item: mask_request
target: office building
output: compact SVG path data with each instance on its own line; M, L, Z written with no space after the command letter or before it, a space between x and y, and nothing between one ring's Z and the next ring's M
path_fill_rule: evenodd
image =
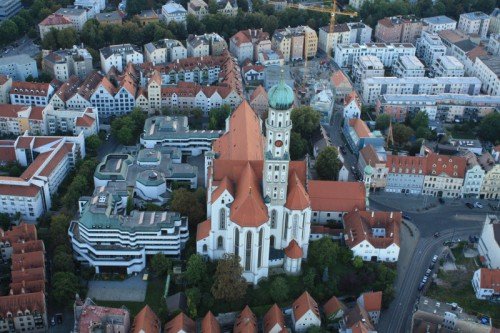
M0 22L8 19L12 17L18 13L21 9L22 8L22 4L20 0L5 0L0 2Z

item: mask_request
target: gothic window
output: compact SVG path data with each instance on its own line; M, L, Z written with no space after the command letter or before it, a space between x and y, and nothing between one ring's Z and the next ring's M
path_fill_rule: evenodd
M271 213L271 221L270 226L273 230L274 229L276 228L276 224L277 214L276 210L272 210Z
M226 216L225 209L223 208L220 209L219 220L219 229L221 230L225 230L226 228Z
M283 229L283 239L286 240L287 238L288 221L289 217L288 213L285 213L285 221Z
M203 246L203 253L206 253L207 251L207 246L205 243Z
M217 239L217 249L222 249L223 247L223 238L224 237L220 236Z
M251 266L252 245L252 235L251 231L248 231L247 234L246 241L245 260L245 270L248 271L250 270Z
M262 228L259 232L258 249L258 268L260 268L262 264L262 254L263 236L263 230Z
M235 245L234 252L236 256L239 256L239 232L238 228L235 228L235 234L234 239L235 237L234 243Z
M298 215L294 215L293 217L292 232L292 237L293 239L297 239L298 229Z

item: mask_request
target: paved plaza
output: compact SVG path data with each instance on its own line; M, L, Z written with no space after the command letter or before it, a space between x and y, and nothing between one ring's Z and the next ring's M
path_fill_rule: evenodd
M87 297L99 301L112 301L135 302L142 302L145 300L147 285L147 281L142 280L142 274L131 277L123 281L107 281L95 280L89 282L88 294Z

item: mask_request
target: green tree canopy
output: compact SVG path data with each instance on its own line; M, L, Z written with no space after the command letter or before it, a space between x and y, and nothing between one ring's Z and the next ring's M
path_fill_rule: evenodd
M54 248L60 245L68 242L68 236L67 234L71 219L68 215L60 214L51 217L50 230L50 237L51 247Z
M71 306L74 302L76 294L80 292L80 287L79 283L78 278L74 273L70 272L58 272L53 275L52 282L52 290L50 294L54 302L62 306Z
M214 277L214 283L211 289L212 294L215 299L228 301L230 302L242 299L246 293L247 285L246 281L242 278L243 269L240 264L240 258L232 254L226 253L217 263L217 268Z
M376 119L376 125L375 125L377 130L385 131L389 127L391 119L392 118L388 115L386 114L380 114Z
M411 118L410 122L411 128L416 131L417 129L422 128L428 128L429 124L429 118L427 112L423 111L419 111Z
M327 267L331 271L336 263L339 252L339 246L335 243L329 238L325 237L321 239L316 241L310 242L309 248L308 259L308 265L311 267L315 267L319 275L323 275L322 274Z
M486 116L482 119L479 125L479 136L484 140L490 141L494 144L500 143L500 113L494 112Z
M71 254L63 251L56 251L53 257L53 271L56 272L74 272L75 266L74 268L73 257Z
M412 129L409 127L403 124L395 124L393 127L392 135L394 140L397 145L405 145L414 133Z
M230 114L231 110L229 105L223 105L223 106L216 108L212 108L209 113L209 129L214 130L221 130L225 129L225 122L227 118Z
M277 303L281 303L289 299L289 288L287 280L285 278L278 276L271 283L269 291L271 296L272 300Z
M87 154L89 154L91 156L97 156L97 151L101 144L101 141L98 135L91 135L85 139L85 146Z
M319 112L308 106L301 106L303 107L294 108L291 114L292 126L292 130L300 134L304 139L308 140L312 138L313 133L319 130L320 122L321 117Z
M201 285L203 281L207 279L207 268L206 264L201 256L197 254L194 254L189 257L187 264L185 275L188 284L192 285L197 286Z
M291 160L299 160L304 158L308 151L308 141L302 138L302 136L298 133L293 131L291 132L290 145L290 156Z
M170 205L170 209L173 211L178 212L183 216L188 216L190 226L196 226L198 223L203 221L206 215L205 210L204 191L201 187L195 192L193 192L183 188L179 188L172 192L172 197Z
M151 259L150 266L155 275L159 277L162 277L168 274L172 269L172 261L163 254L161 253L156 253Z
M323 180L337 180L339 171L342 165L338 157L338 153L336 147L327 147L322 150L319 154L317 158L315 167L319 178Z

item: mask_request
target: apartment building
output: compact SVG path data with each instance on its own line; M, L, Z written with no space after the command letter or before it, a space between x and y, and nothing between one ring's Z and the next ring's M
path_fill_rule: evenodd
M423 26L422 21L414 16L396 16L392 17L386 17L378 21L375 30L375 41L381 43L410 43L414 44L421 34Z
M18 81L14 81L10 90L10 98L11 104L18 105L25 105L46 106L49 102L51 98L54 93L54 87L49 83L23 82Z
M178 258L189 236L187 217L181 217L178 213L162 211L155 211L141 212L135 210L126 215L126 205L128 197L126 186L119 187L116 182L112 187L100 187L96 189L91 197L82 197L79 201L80 218L71 222L68 232L71 242L75 259L94 268L96 273L107 271L119 272L123 274L133 274L145 270L147 258L159 253ZM123 181L121 185L127 185Z
M258 55L258 59L257 63L258 63L266 67L273 66L284 66L285 62L283 54L278 50L274 50L270 49L271 50L266 50L260 51Z
M139 14L135 15L135 16L142 26L144 26L148 24L149 23L158 23L159 21L159 16L155 10L151 9L147 10L142 10Z
M139 64L143 63L143 55L139 47L131 44L121 44L119 45L114 45L106 47L100 49L100 54L101 68L104 73L108 73L113 66L120 72L122 72L128 63Z
M61 15L65 17L70 20L73 26L73 27L76 31L80 31L82 30L85 23L87 22L88 18L87 14L87 10L83 8L73 8L70 7L66 8L62 8L58 9L55 13L57 15Z
M490 15L490 20L489 29L488 29L491 34L500 34L500 8L495 8Z
M461 14L459 20L457 28L467 34L472 35L477 34L482 38L486 38L489 28L490 20L490 16L482 12L472 12L466 13Z
M68 18L63 15L57 14L51 14L39 23L38 26L41 40L43 40L46 35L52 30L61 30L69 28L73 28L73 22Z
M238 12L238 8L237 1L235 0L217 0L217 13L218 13L229 16L236 16Z
M401 56L394 64L392 68L392 74L397 77L403 78L404 77L424 77L425 73L425 68L421 61L415 56Z
M463 77L465 73L465 69L463 64L455 57L446 55L438 58L431 67L430 71L434 77Z
M62 82L67 82L70 76L75 75L80 78L84 78L93 70L92 57L90 53L83 47L73 46L73 49L60 50L51 52L42 58L42 69L56 79Z
M249 59L253 62L257 61L259 52L266 50L271 50L271 46L272 44L269 38L269 34L261 29L249 29L240 31L234 35L230 39L230 45L229 49L232 54L237 58L239 63L243 63L245 60Z
M381 60L385 67L392 67L394 63L400 56L407 55L415 55L416 48L411 44L407 43L401 44L394 43L390 44L376 43L359 44L356 43L348 45L337 45L334 56L334 61L341 67L350 67L357 61L360 56L366 55L370 55L378 57Z
M202 18L209 14L208 8L208 4L202 0L190 0L187 4L187 8L188 14L192 14L193 15L199 20L204 19Z
M416 53L417 57L421 58L427 67L431 67L435 63L436 59L445 55L447 50L445 46L442 42L438 35L434 33L430 33L423 30L421 38L418 39L416 45Z
M251 97L250 95L249 103L252 109L262 118L268 108L268 96L266 91L262 85L259 85L252 93Z
M99 122L98 111L93 108L87 108L83 110L55 110L49 106L46 107L45 127L47 135L55 135L58 133L70 133L75 136L78 136L81 132L85 138L89 136L98 134L99 130Z
M285 61L294 61L312 57L316 55L317 51L318 39L315 31L306 26L300 26L293 28L288 28L275 30L272 39L272 44L274 49L278 50L283 54Z
M376 190L385 188L386 186L388 172L387 161L387 153L383 147L375 147L370 144L368 144L360 150L358 161L358 170L364 170L367 165L371 166L373 171L371 180L370 184L370 188Z
M471 281L475 292L476 298L482 300L495 300L500 299L500 269L495 269L481 268L476 270Z
M361 100L357 92L353 91L348 95L347 96L344 101L343 111L343 115L344 119L355 118L359 118L361 117L362 107Z
M500 164L495 162L495 160L491 154L487 152L482 155L478 158L479 163L486 173L484 177L480 192L480 199L496 199L500 198Z
M466 151L463 156L466 160L466 171L462 188L462 192L461 196L464 197L479 198L480 191L485 174L485 172L480 165L477 157L474 153L470 151Z
M162 19L167 25L171 22L175 22L182 25L182 26L186 26L187 10L181 5L173 1L169 1L164 5L162 7Z
M334 95L335 101L337 103L343 103L346 96L350 94L354 89L352 84L348 77L346 76L342 70L337 70L331 75L330 80Z
M319 30L318 49L330 55L335 51L337 44L347 45L353 43L363 44L371 42L372 28L361 22L348 22L350 23L336 24L332 33L329 30L329 26L321 27Z
M161 39L160 41L144 44L144 56L146 60L156 66L156 65L165 64L176 61L179 59L184 59L188 57L188 53L186 48L180 41L169 39Z
M21 9L22 5L20 0L5 0L0 3L0 22L8 19L12 17L18 13Z
M217 83L218 82L223 64L228 60L226 56L212 57L209 56L205 57L192 57L183 59L179 59L172 63L156 66L153 68L160 73L164 85L182 82L192 82L205 85Z
M106 8L106 0L75 0L74 2L74 6L79 8L83 8L88 10L88 18L94 18L95 16Z
M457 23L456 21L446 16L440 15L442 16L437 16L433 17L425 18L422 19L423 25L423 30L433 34L443 30L452 30L456 29Z
M440 31L437 33L443 43L446 47L447 51L446 55L452 55L452 50L454 43L460 42L462 41L469 40L470 36L467 35L459 30L455 29L456 30L446 30Z
M488 53L489 51L492 55L499 56L500 56L500 33L498 34L492 34L490 35L487 47Z
M472 77L440 77L434 78L420 77L416 78L378 77L366 79L363 83L362 88L362 97L364 102L370 105L375 105L377 99L386 94L412 95L419 94L435 95L444 93L449 94L456 94L479 95L481 87L481 82L478 78Z
M482 56L476 57L474 64L473 70L476 77L481 80L482 84L482 91L489 95L496 96L500 96L500 57L496 56L491 56Z
M475 44L469 39L452 43L449 54L455 57L464 65L465 75L471 76L475 76L475 70L474 66L476 58L480 56L487 56L488 54L485 48L481 45Z
M19 55L4 57L0 58L0 74L9 76L15 81L25 81L28 76L32 76L34 78L38 78L38 71L36 61L30 57L26 54L21 54Z
M500 269L500 219L495 215L487 214L485 220L478 243L478 250L479 254L483 259L481 260L483 264L487 267L491 269Z
M482 95L452 94L448 93L440 93L435 95L421 94L423 95L407 94L384 94L377 100L375 108L378 114L389 114L394 122L403 122L409 112L415 112L419 110L426 112L430 119L434 119L438 116L443 116L446 122L452 122L465 120L466 115L472 116L475 119L481 118L497 110L500 102L500 97L496 96Z
M360 56L357 61L353 65L352 70L352 74L354 78L354 83L359 86L360 86L365 79L372 77L383 77L385 74L384 66L378 57L371 55L365 56Z
M12 86L12 78L8 76L0 74L0 104L5 104L9 103L10 99L9 93Z
M214 56L218 56L222 55L224 51L228 49L226 41L219 34L215 33L208 33L203 35L189 35L186 41L188 58L189 57Z

